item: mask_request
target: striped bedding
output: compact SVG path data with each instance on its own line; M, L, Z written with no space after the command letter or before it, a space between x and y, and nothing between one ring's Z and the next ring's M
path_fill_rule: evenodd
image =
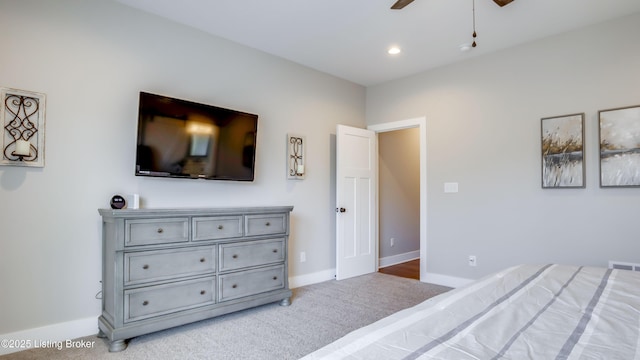
M625 270L557 265L520 265L486 277L467 286L450 291L357 330L303 358L307 360L316 359L516 359L640 359L640 273Z

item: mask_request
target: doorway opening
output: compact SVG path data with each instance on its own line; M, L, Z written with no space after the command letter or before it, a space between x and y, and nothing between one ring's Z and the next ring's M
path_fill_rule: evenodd
M426 165L426 117L412 119L375 125L369 126L368 129L376 132L379 136L383 133L400 130L417 128L417 133L418 171L418 179L417 179L419 191L417 209L411 209L412 212L418 212L418 227L419 245L418 249L405 252L397 257L390 257L390 261L397 260L401 260L405 257L415 257L415 254L419 254L419 280L424 281L426 274L426 249L427 245L426 218L426 203L427 199L426 184L426 176L427 172ZM381 234L380 225L377 232L378 242L378 255L385 255L381 248L381 241L390 246L392 237L387 234ZM378 203L378 224L385 220L379 217L383 216ZM383 183L379 183L378 195L380 193L380 188ZM411 264L406 264L409 266L413 265L415 267L416 261ZM379 256L382 260L386 257ZM377 200L380 201L380 195Z
M419 279L420 237L419 238L420 221L419 182L420 178L419 167L419 128L410 128L385 132L377 134L378 152L378 209L379 215L378 226L379 242L378 247L379 271L398 276Z

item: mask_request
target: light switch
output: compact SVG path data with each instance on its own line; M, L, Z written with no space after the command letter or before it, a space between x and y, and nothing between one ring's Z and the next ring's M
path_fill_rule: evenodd
M449 183L444 183L444 192L447 193L457 193L458 191L458 183L456 182L453 182Z

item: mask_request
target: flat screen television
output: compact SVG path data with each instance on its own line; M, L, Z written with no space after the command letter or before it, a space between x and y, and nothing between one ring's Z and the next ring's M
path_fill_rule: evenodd
M255 164L257 121L257 115L144 92L140 92L139 100L137 145L135 175L142 176L218 180L253 181Z

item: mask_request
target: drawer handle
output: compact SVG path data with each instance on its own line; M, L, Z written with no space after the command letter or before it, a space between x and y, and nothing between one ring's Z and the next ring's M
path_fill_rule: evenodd
M146 300L144 301L143 301L142 305L145 306L147 306L149 303L150 302Z
M162 234L164 232L163 228L158 228L157 231L158 234Z
M273 253L277 253L279 251L277 249L273 249Z
M236 289L234 288L237 288L237 284L234 284L233 283L232 288Z
M234 259L237 259L239 257L237 256L239 255L236 254L232 255L233 260Z
M146 270L147 269L149 269L149 265L147 264L143 265L142 268Z
M203 263L207 260L205 258L201 258L200 261L202 263Z
M200 293L202 295L206 294L206 291L205 290L201 290Z
M271 225L270 222L265 222L267 223L264 225L269 226Z
M272 276L274 277L271 279L276 280L278 279L277 276Z
M222 230L223 229L223 225L219 225L218 228L218 230Z

